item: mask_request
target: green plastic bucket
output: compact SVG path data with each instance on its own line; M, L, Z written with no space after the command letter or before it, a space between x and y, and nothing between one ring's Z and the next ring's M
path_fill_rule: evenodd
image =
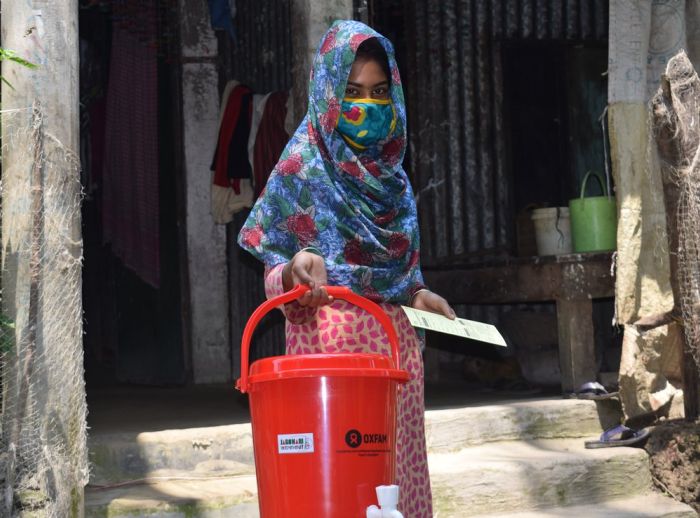
M574 252L612 251L616 249L617 215L615 198L611 196L599 175L588 171L582 182L580 198L570 200L569 204L572 238ZM596 177L601 186L604 196L584 197L588 179L592 176Z

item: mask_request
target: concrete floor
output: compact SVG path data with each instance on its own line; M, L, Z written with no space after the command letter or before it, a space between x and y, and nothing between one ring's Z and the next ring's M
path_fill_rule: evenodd
M88 423L91 434L152 431L204 427L244 423L249 421L247 397L242 395L230 385L200 385L194 386L169 388L130 386L100 387L88 388ZM426 409L435 409L485 405L499 402L538 397L562 398L560 392L553 390L498 391L459 382L426 384Z

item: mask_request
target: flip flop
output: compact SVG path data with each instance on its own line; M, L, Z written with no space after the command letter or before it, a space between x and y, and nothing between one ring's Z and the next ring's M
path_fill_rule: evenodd
M603 400L617 398L620 392L608 392L599 382L588 382L581 385L571 396L573 398L589 400Z
M649 435L649 429L634 430L623 425L618 425L603 432L598 440L584 442L585 448L592 449L612 447L629 446L636 445L646 440Z

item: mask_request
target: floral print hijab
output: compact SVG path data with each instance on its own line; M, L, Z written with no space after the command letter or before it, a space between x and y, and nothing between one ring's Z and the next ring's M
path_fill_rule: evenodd
M325 258L329 285L347 286L357 293L377 301L405 304L417 290L424 287L419 264L419 238L416 208L408 178L401 165L406 146L406 112L401 82L391 42L368 26L356 21L335 21L324 36L314 60L310 78L308 112L286 147L239 235L239 245L271 267L288 262L300 249L313 248ZM387 139L361 152L353 150L336 130L347 81L359 45L368 38L377 38L387 53L391 74L391 97L397 116L396 127Z

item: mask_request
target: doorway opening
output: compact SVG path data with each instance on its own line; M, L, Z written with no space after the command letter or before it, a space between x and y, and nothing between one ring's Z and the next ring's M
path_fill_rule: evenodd
M128 384L149 385L182 384L188 380L188 357L183 336L180 238L178 231L182 217L179 200L183 179L178 160L178 101L176 61L171 58L175 42L171 10L162 2L115 2L85 0L80 2L79 28L80 42L80 97L82 182L84 193L82 216L84 247L83 289L85 368L88 388Z

